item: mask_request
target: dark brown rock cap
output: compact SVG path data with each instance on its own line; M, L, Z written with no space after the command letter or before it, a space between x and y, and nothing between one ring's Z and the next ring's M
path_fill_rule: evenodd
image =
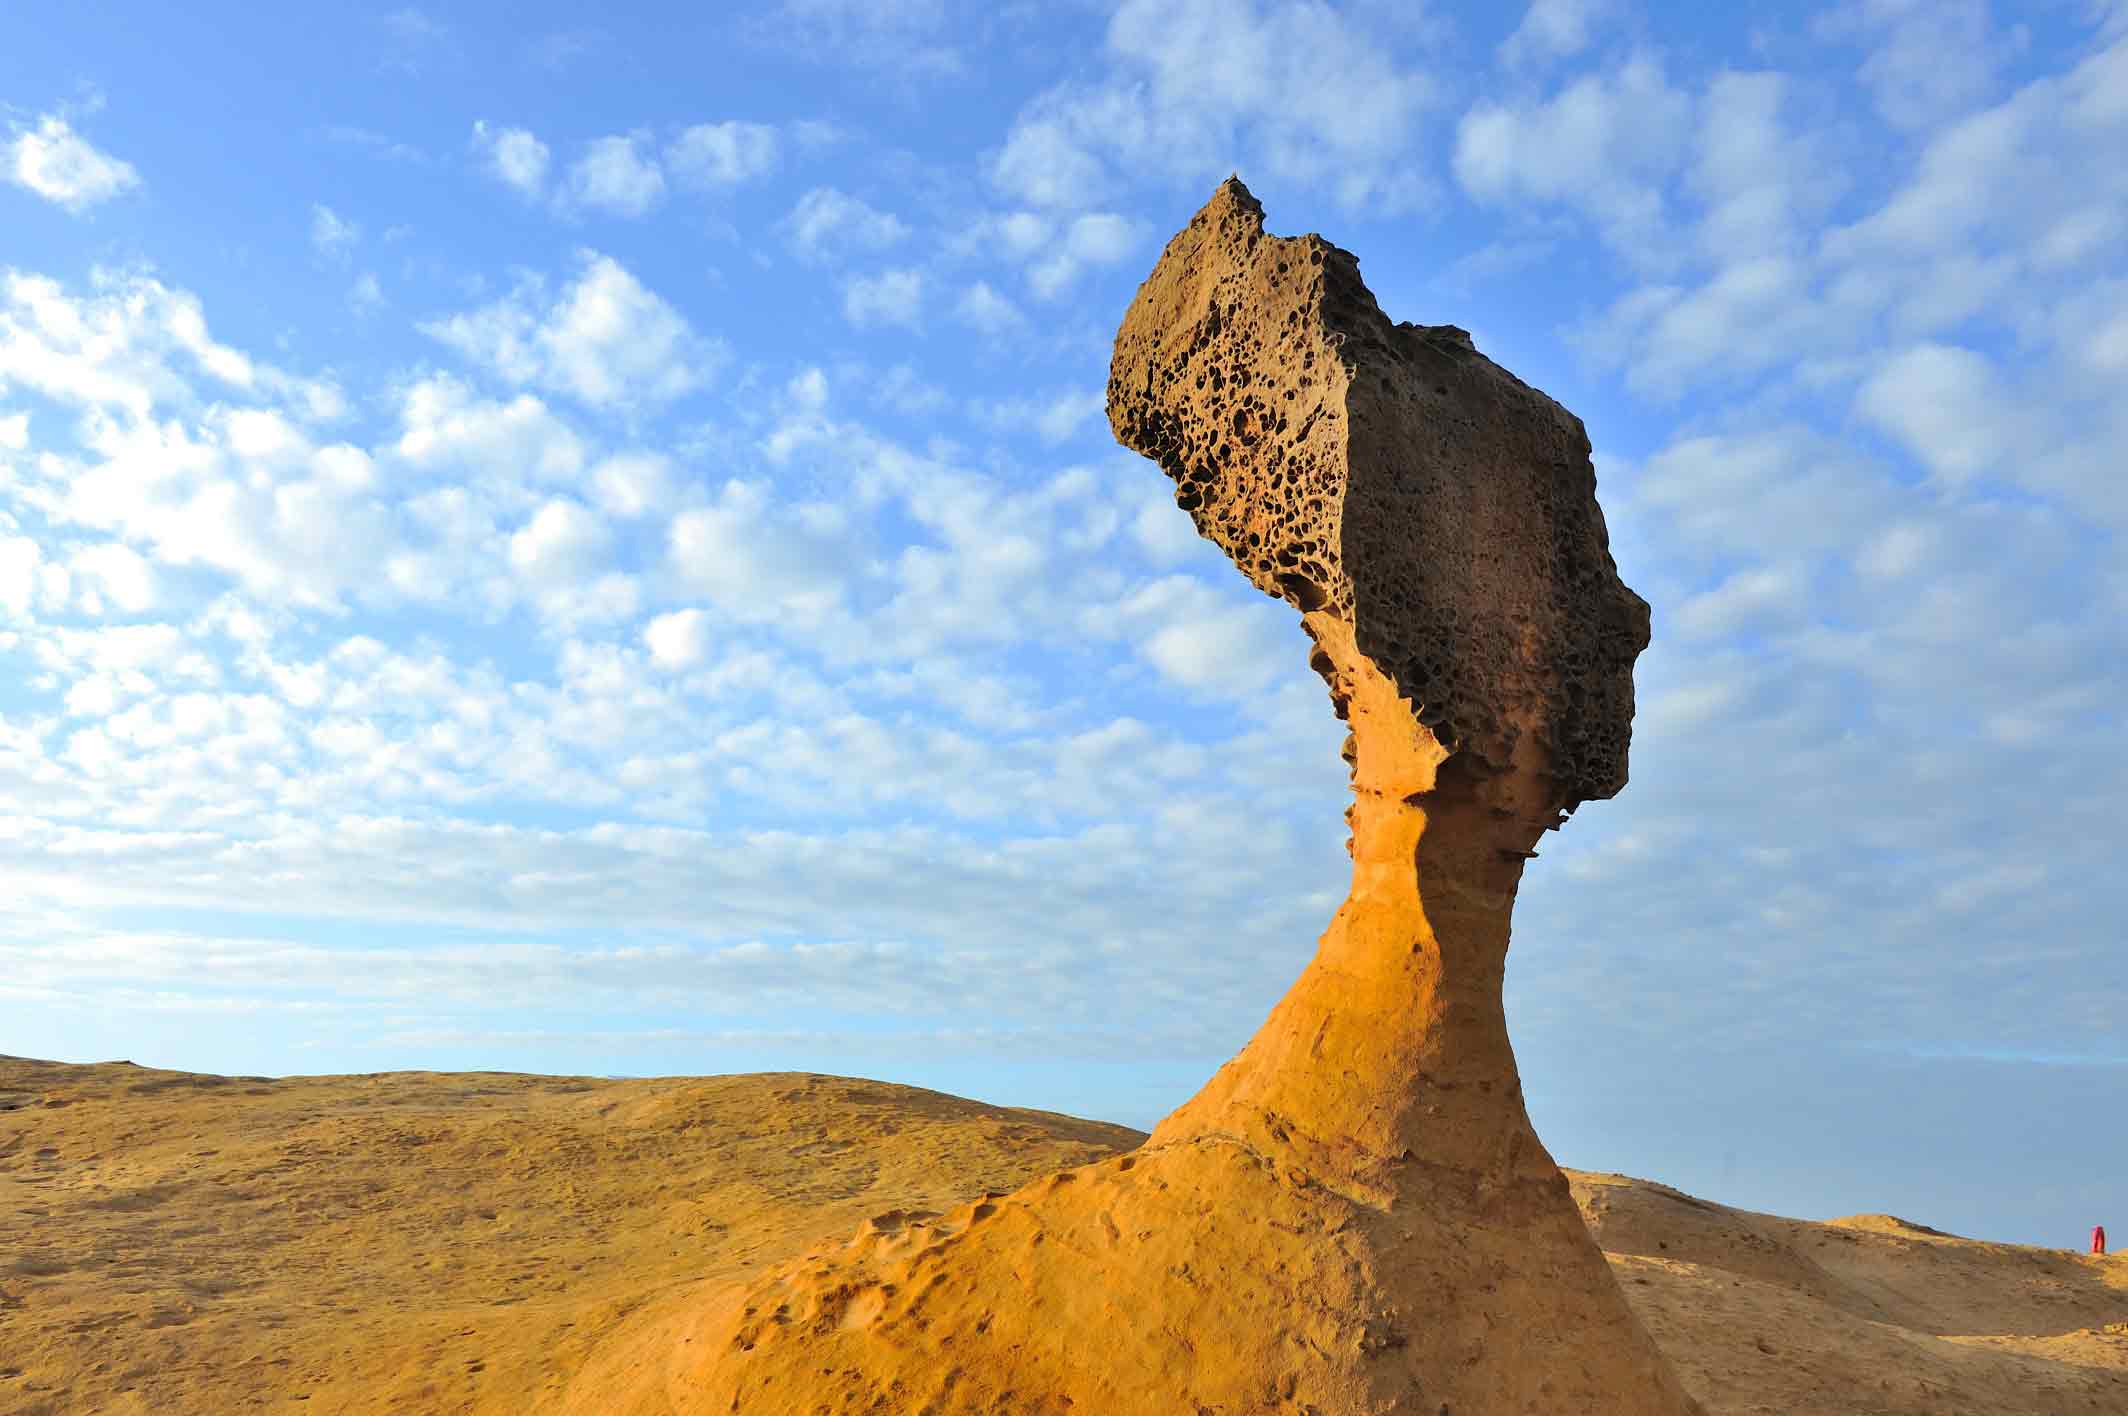
M1596 494L1590 446L1582 421L1478 352L1463 329L1390 322L1360 278L1357 257L1317 236L1267 236L1260 202L1231 177L1168 245L1125 316L1114 350L1107 404L1116 438L1161 465L1201 534L1222 547L1257 587L1306 611L1328 611L1352 624L1358 648L1385 672L1462 769L1488 773L1533 767L1548 776L1559 808L1614 795L1625 783L1633 706L1632 663L1649 641L1649 607L1619 579Z

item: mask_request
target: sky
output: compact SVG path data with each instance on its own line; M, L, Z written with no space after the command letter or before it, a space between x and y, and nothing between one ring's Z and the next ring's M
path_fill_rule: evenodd
M1763 6L1280 0L787 0L755 6L352 5L84 4L9 26L0 53L0 1052L250 1075L442 1068L645 1075L792 1069L852 1073L1149 1127L1243 1043L1304 964L1347 883L1340 738L1292 610L1255 592L1192 527L1155 466L1113 444L1101 407L1114 328L1166 239L1235 171L1281 235L1317 231L1349 250L1391 318L1467 327L1481 350L1585 419L1620 572L1654 607L1627 789L1581 809L1524 876L1506 999L1534 1122L1562 1164L1648 1176L1722 1202L1812 1218L1878 1210L1979 1237L2064 1245L2128 1216L2128 874L2118 842L2128 808L2128 1L1867 0Z

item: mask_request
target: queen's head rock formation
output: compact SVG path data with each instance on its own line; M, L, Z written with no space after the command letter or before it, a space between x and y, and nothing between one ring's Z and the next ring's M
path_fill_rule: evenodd
M1355 257L1318 237L1267 236L1258 202L1231 179L1169 244L1122 321L1107 400L1115 434L1174 478L1178 502L1259 588L1296 606L1349 739L1353 884L1306 970L1246 1047L1135 1152L934 1215L885 1214L849 1243L771 1272L661 1340L668 1410L1024 1416L1390 1416L1681 1416L1695 1410L1631 1313L1525 1112L1500 1000L1514 891L1538 840L1578 804L1624 786L1635 657L1648 641L1647 606L1618 579L1579 420L1478 353L1461 329L1391 323L1360 280Z

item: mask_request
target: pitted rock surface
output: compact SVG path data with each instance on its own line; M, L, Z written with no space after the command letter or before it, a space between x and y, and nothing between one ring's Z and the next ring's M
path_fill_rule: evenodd
M1130 1155L924 1218L890 1214L849 1242L779 1266L613 1354L616 1370L661 1354L669 1410L855 1416L1161 1416L1277 1412L1292 1416L1693 1415L1697 1410L1626 1303L1525 1111L1501 1003L1514 894L1535 842L1576 802L1624 782L1634 655L1646 637L1646 610L1611 565L1580 424L1474 352L1458 331L1389 325L1358 280L1354 259L1317 238L1268 238L1257 203L1231 181L1172 243L1124 316L1109 402L1116 433L1176 476L1178 500L1260 587L1294 602L1349 738L1353 883L1307 967L1248 1044ZM614 1411L603 1376L585 1386L589 1411Z
M1589 442L1580 419L1477 352L1463 329L1390 322L1360 278L1357 257L1317 236L1267 236L1260 204L1233 178L1169 245L1127 316L1115 347L1108 398L1114 435L1174 478L1177 501L1259 588L1306 611L1324 609L1354 625L1358 648L1382 668L1436 736L1477 768L1505 770L1524 730L1535 734L1564 810L1623 787L1633 706L1630 666L1649 640L1648 606L1620 582L1597 501Z

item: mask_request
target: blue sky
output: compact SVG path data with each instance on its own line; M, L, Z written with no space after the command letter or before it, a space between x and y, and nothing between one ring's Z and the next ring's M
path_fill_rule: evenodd
M1110 338L1165 238L1237 170L1281 234L1317 230L1352 250L1391 317L1471 328L1480 348L1587 420L1620 569L1654 607L1629 788L1553 837L1523 887L1507 1002L1537 1124L1563 1163L1650 1175L1726 1202L1810 1216L1885 1209L1963 1232L2063 1245L2128 1211L2128 985L2121 976L2128 624L2128 5L1935 0L1750 7L1181 0L966 6L944 0L794 0L600 15L541 5L56 7L0 50L0 1051L247 1073L480 1068L634 1074L793 1068L853 1072L1149 1125L1241 1044L1305 960L1345 885L1339 738L1294 620L1197 539L1155 467L1113 446L1100 408Z

